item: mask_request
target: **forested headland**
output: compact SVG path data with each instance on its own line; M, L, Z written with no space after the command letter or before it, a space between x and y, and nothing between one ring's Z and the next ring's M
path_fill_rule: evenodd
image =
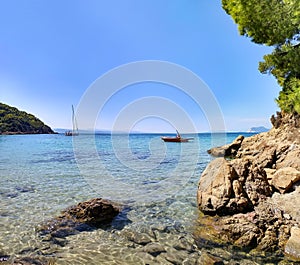
M39 119L33 115L17 109L17 108L1 103L0 104L0 134L53 134L54 132L50 127L46 125Z

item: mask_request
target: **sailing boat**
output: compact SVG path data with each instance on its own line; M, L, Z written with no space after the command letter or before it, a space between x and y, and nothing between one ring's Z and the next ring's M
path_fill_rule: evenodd
M67 131L65 132L65 136L77 136L79 135L77 123L74 111L74 108L72 104L72 131Z

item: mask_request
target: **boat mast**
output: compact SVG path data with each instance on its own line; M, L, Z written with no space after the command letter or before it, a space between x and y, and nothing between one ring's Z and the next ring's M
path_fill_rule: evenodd
M78 128L76 119L74 110L74 106L72 104L72 118L73 132L79 133L78 132Z

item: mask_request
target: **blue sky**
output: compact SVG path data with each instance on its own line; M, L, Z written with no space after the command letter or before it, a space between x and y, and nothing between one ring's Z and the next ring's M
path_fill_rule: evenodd
M269 118L278 108L274 101L280 89L272 76L263 75L256 69L264 54L271 52L271 48L255 44L238 34L237 27L221 7L221 1L201 0L196 1L158 0L147 1L137 0L112 1L47 0L43 1L35 0L20 1L16 0L0 0L0 101L31 113L35 115L53 128L71 128L71 104L77 106L88 87L103 74L121 65L144 60L160 60L175 63L192 71L206 83L216 99L223 113L226 129L232 131L248 130L250 127L262 125L270 127ZM152 96L162 97L174 102L188 113L199 131L206 131L210 129L201 110L201 106L194 106L192 101L184 97L175 88L150 83L132 86L123 90L113 97L100 112L96 127L100 129L111 129L116 116L133 101L143 97ZM136 125L133 129L149 131L169 131L173 129L165 120L149 117Z

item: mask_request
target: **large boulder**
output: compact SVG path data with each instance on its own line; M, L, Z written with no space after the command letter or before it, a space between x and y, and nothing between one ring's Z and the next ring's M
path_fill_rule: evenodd
M276 168L278 169L288 167L292 167L300 171L300 145L298 144L292 144L291 145L290 144L284 153L280 154L281 155L277 154Z
M69 208L62 212L62 215L58 218L66 219L72 219L77 222L92 225L98 227L106 223L111 222L114 217L118 214L120 210L120 206L108 200L100 198L95 198L88 201L78 203L78 204Z
M241 145L244 139L244 136L240 135L231 143L227 145L219 147L215 147L208 150L207 152L213 156L218 157L234 157L237 153L237 152Z
M275 172L271 180L271 184L281 193L285 193L291 191L293 187L293 185L300 181L300 171L292 167L284 167L286 168L281 168Z
M120 205L105 199L100 198L96 198L88 201L78 203L77 205L72 206L61 213L61 215L42 224L38 229L43 236L50 235L50 240L57 238L64 238L69 235L75 234L82 231L87 231L102 227L112 222L113 218L117 216L121 209ZM64 241L57 241L56 239L52 240L60 244L64 244Z
M275 205L282 210L283 214L287 216L289 215L291 220L292 219L296 221L296 222L300 224L300 186L296 186L294 191L282 194L277 192L275 192L269 200L270 204Z
M198 188L197 198L199 207L204 213L211 214L216 214L217 212L221 212L228 203L232 192L232 182L234 177L234 173L231 168L227 161L223 158L218 158L211 162L203 173L199 183Z
M247 212L253 210L253 207L260 201L271 195L271 188L268 182L266 172L250 162L252 161L241 159L228 161L223 158L217 158L210 163L201 176L198 186L197 199L199 209L206 214L215 215L213 214L223 215Z

